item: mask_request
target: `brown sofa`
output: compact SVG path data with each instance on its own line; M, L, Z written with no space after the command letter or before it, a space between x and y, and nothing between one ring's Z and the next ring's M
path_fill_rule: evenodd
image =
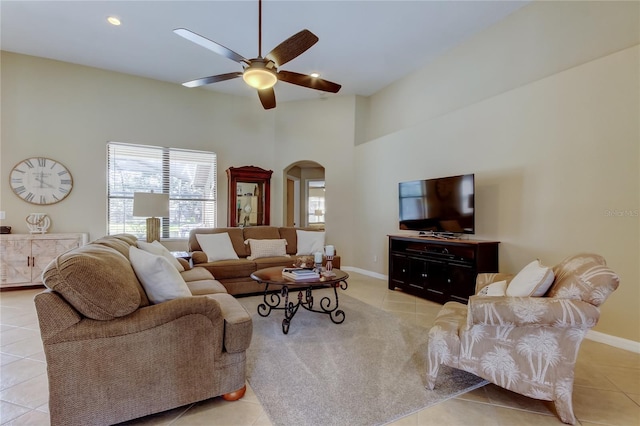
M50 420L52 425L103 425L121 422L244 389L245 381L246 350L250 344L252 333L251 316L204 268L189 268L181 273L192 293L203 296L178 298L153 305L129 262L129 247L136 244L135 237L127 235L106 237L60 255L44 270L43 280L48 289L34 297L47 364Z
M260 269L277 266L289 267L304 256L296 256L298 249L296 229L308 231L316 231L315 229L309 228L279 227L271 226L252 226L254 227L237 228L233 227L223 228L199 228L191 230L188 242L188 250L191 254L193 265L205 268L226 288L229 294L235 295L254 294L264 291L264 287L250 278L250 274ZM215 233L228 233L234 249L239 259L209 262L207 255L203 251L197 239L196 234L213 234ZM246 259L251 255L250 247L244 242L250 239L287 239L286 252L290 257L281 256L260 258L253 260ZM332 263L334 268L340 268L340 257L335 255ZM326 264L326 259L323 255L323 264Z

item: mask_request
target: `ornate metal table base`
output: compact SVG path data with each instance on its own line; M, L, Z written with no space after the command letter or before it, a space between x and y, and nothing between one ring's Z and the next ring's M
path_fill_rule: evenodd
M329 296L322 297L318 305L320 309L314 309L313 284L299 290L297 297L297 304L289 300L289 286L284 284L279 294L275 292L268 293L269 283L265 283L264 302L258 306L258 314L264 317L269 316L272 310L284 310L285 317L282 322L282 329L284 334L288 334L290 323L300 307L312 312L327 314L333 323L340 324L345 320L345 312L339 309L338 288L346 290L348 286L346 279L330 284L335 298L333 302ZM296 283L295 286L300 288L300 283ZM284 305L280 306L283 299Z

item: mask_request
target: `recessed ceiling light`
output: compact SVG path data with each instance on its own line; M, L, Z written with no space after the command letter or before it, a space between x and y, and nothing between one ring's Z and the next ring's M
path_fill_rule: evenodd
M111 24L115 26L117 26L121 25L121 23L120 19L114 16L109 16L107 19L107 21Z
M311 73L310 76L314 78L318 78L320 75L319 73L313 72L315 73Z

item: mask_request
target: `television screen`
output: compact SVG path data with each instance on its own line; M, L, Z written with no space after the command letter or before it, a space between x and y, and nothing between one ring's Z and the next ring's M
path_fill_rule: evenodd
M399 182L399 227L403 230L411 230L454 233L466 233L471 234L475 233L474 217L475 191L474 174L463 175L405 182Z

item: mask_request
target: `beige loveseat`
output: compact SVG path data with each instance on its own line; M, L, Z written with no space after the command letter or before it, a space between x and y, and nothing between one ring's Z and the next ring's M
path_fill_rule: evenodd
M252 294L264 291L264 287L250 278L251 274L259 269L277 266L290 267L300 258L313 260L309 254L297 256L298 248L297 230L309 232L319 232L312 229L305 229L290 227L259 226L240 228L231 227L221 228L199 228L191 230L188 242L188 250L191 254L193 265L205 268L227 289L228 293L233 295ZM208 257L197 238L196 234L218 234L228 233L232 246L238 259L227 259L210 262ZM289 257L281 256L271 256L254 259L248 259L252 253L249 244L244 243L250 239L261 240L275 240L282 239L286 240L286 253ZM335 255L332 263L334 268L340 268L340 256ZM326 264L326 257L323 256L323 264Z
M429 331L428 354L427 388L433 389L436 384L439 366L443 364L470 372L502 387L532 398L553 401L559 417L564 423L575 424L575 418L572 407L572 395L575 364L581 342L589 330L597 323L600 313L599 307L619 285L619 278L606 264L604 258L595 254L579 254L566 259L553 268L555 278L545 297L472 296L466 306L456 302L447 302L437 316L434 325ZM505 274L478 274L476 294L491 284L504 280L511 281L513 276Z
M52 425L105 425L121 422L244 389L246 356L252 334L251 316L204 268L189 268L181 273L192 293L204 296L183 297L156 304L151 303L129 260L129 247L136 245L135 237L127 235L105 237L61 255L44 270L43 280L48 289L34 297L47 364L50 421Z

